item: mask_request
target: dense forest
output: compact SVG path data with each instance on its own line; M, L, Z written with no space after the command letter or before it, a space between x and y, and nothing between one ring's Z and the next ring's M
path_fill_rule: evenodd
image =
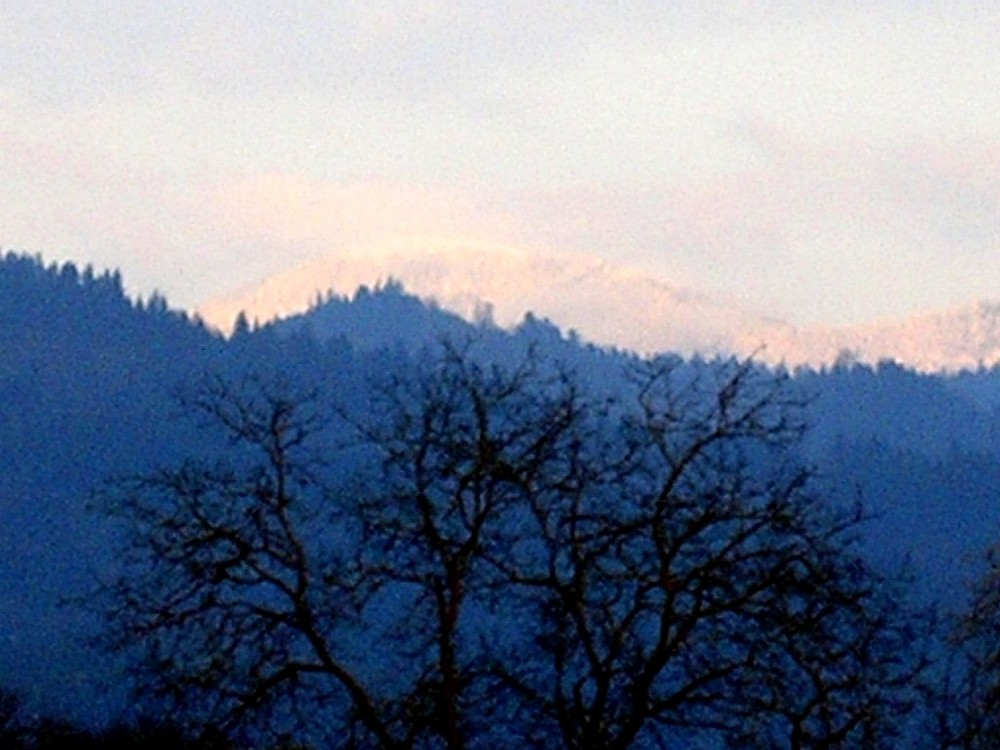
M992 549L1000 540L999 371L924 376L887 361L874 368L845 361L823 371L767 369L752 362L651 357L593 347L530 315L514 331L465 321L410 296L393 281L347 298L321 296L306 314L265 325L241 319L226 338L161 299L130 300L119 276L8 253L0 262L0 737L4 747L123 747L141 740L148 747L871 747L988 748L1000 737L1000 591Z

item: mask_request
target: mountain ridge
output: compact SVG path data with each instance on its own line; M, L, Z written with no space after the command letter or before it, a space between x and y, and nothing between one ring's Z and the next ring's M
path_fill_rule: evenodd
M209 302L197 311L211 325L227 331L240 311L262 323L302 313L328 292L348 297L360 288L397 280L411 293L473 322L485 317L506 329L515 325L529 312L545 318L595 344L631 350L644 355L671 351L683 354L754 356L772 365L824 367L845 359L872 364L888 359L924 372L955 372L1000 364L1000 302L984 301L905 317L844 326L798 326L748 310L697 291L673 285L641 269L613 264L594 256L526 250L514 247L414 239L380 248L343 251L322 256L269 278L254 288Z

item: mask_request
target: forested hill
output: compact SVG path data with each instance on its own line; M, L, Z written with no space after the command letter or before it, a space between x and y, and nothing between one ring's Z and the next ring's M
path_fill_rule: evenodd
M204 382L233 382L253 376L278 380L343 404L363 407L366 384L406 365L422 346L476 339L479 356L500 361L539 351L574 370L592 387L609 394L638 361L630 355L593 347L530 316L514 331L499 330L487 318L476 326L410 297L397 285L321 300L308 314L259 328L242 324L228 340L187 315L171 310L164 299L129 300L118 274L44 264L40 259L9 254L0 261L0 655L0 681L50 710L93 720L115 703L98 699L107 690L121 696L118 668L89 643L100 623L81 603L116 568L120 529L91 507L106 483L176 463L191 455L209 455L218 447L182 403ZM957 608L964 604L964 581L979 569L985 547L1000 540L1000 453L997 449L1000 372L984 371L951 376L918 374L888 363L875 368L845 364L820 372L804 370L791 374L791 386L805 403L809 431L802 447L831 492L850 504L859 499L874 515L860 528L868 555L886 569L910 558L919 595ZM682 365L693 370L715 367L715 363L695 361Z
M71 265L44 267L39 260L9 255L0 264L0 539L0 674L17 687L73 709L80 684L92 701L96 688L91 682L95 660L75 638L89 632L78 609L58 606L62 600L93 590L98 574L110 564L114 553L108 526L86 510L91 493L106 478L144 469L177 456L188 434L176 420L170 389L204 370L225 366L226 342L188 319L168 310L162 299L143 304L126 299L118 274L95 275L89 268L81 272Z

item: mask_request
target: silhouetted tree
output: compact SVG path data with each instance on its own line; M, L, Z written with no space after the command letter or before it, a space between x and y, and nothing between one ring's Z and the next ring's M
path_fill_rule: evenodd
M496 618L492 605L493 590L500 581L493 561L506 541L503 529L513 523L524 496L524 482L556 458L579 417L582 400L566 374L531 357L512 367L479 365L468 349L445 345L439 355L386 375L373 385L373 399L364 413L347 416L362 445L374 451L380 463L376 480L361 493L356 508L367 537L361 551L362 566L377 589L394 592L399 609L395 617L407 625L405 635L397 631L392 651L413 679L404 705L412 729L440 735L448 749L472 746L498 747L513 741L508 727L494 723L495 699L483 672L497 627L508 624Z
M995 750L1000 747L1000 547L995 547L987 554L987 570L973 588L971 600L965 613L956 619L949 644L953 650L949 673L941 681L944 687L937 693L939 730L942 747L960 750Z
M251 331L251 327L245 311L240 311L234 319L232 337L242 337L248 335Z
M353 619L341 602L357 584L352 561L328 538L346 534L321 482L310 443L322 426L314 395L293 394L255 380L238 387L215 379L186 403L212 426L220 428L231 450L217 461L192 461L125 483L109 500L112 513L128 518L132 539L121 577L114 586L114 645L126 649L138 645L140 683L152 698L204 725L233 729L249 718L285 717L271 724L276 736L297 730L297 708L314 700L313 681L330 681L317 689L325 700L333 693L352 707L359 721L386 747L395 746L378 709L376 697L354 672L355 654L342 655L338 626ZM330 526L305 535L317 516Z
M226 456L191 462L124 484L109 500L110 511L125 521L130 542L122 575L111 588L117 647L139 649L139 684L196 722L262 736L381 748L553 747L594 749L660 745L692 732L708 732L736 747L883 747L906 708L906 687L917 670L905 621L882 580L854 553L849 533L861 514L838 512L815 495L793 452L800 429L782 383L748 363L684 365L671 359L640 366L628 392L602 398L558 365L531 355L514 365L487 365L471 343L389 365L362 406L325 413L320 397L257 381L237 386L213 380L188 405L226 435Z
M711 731L735 747L819 747L886 746L915 693L910 688L922 662L913 655L908 617L891 602L885 583L852 551L848 534L861 515L838 513L810 493L809 476L789 454L800 427L788 420L793 411L781 383L745 362L693 371L669 361L646 369L637 386L637 403L593 420L588 408L584 435L575 432L545 476L525 478L529 512L494 562L509 583L503 593L519 599L515 611L528 619L527 635L535 644L528 659L496 659L493 670L500 684L519 696L540 731L556 726L565 746L575 748L624 748L658 742L676 732Z
M468 600L475 600L477 567L491 529L511 501L513 472L501 468L536 461L555 429L561 403L529 388L531 368L485 371L451 350L415 375L388 376L361 419L347 414L352 432L348 447L358 475L334 489L323 478L323 426L316 396L298 396L259 382L240 389L217 381L206 386L189 405L224 429L232 448L225 463L192 462L126 483L110 499L111 512L127 519L133 541L122 577L113 585L117 647L140 646L142 684L159 700L205 724L236 728L248 723L277 735L299 733L311 718L323 713L344 746L429 747L439 740L449 748L466 747L479 728L469 713L475 663L461 630ZM375 471L375 482L363 478L365 465Z

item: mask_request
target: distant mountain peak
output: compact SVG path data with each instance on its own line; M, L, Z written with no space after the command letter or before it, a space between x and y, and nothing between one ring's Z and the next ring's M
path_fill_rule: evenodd
M832 328L820 326L801 328L715 300L696 291L674 286L641 270L612 264L594 256L530 250L509 246L441 240L409 239L377 249L339 251L311 261L271 278L255 288L205 305L199 312L208 323L227 331L241 310L261 323L302 313L319 297L331 292L349 298L360 287L398 283L402 289L472 322L487 316L500 327L514 327L530 311L592 342L646 354L662 352L752 355L772 363L819 366L832 364L848 352L855 361L873 363L889 358L921 371L953 371L1000 363L1000 301L982 301L969 306L925 314L906 319Z
M670 349L688 353L730 351L740 337L782 326L689 290L677 288L636 269L614 265L593 256L538 252L511 247L452 242L410 241L376 251L336 252L271 278L256 288L204 306L199 312L209 323L226 330L241 310L262 321L302 313L317 294L330 290L349 297L360 285L373 285L391 278L400 281L409 292L471 321L488 309L499 326L515 326L528 311L547 318L595 343L620 347L646 353Z

